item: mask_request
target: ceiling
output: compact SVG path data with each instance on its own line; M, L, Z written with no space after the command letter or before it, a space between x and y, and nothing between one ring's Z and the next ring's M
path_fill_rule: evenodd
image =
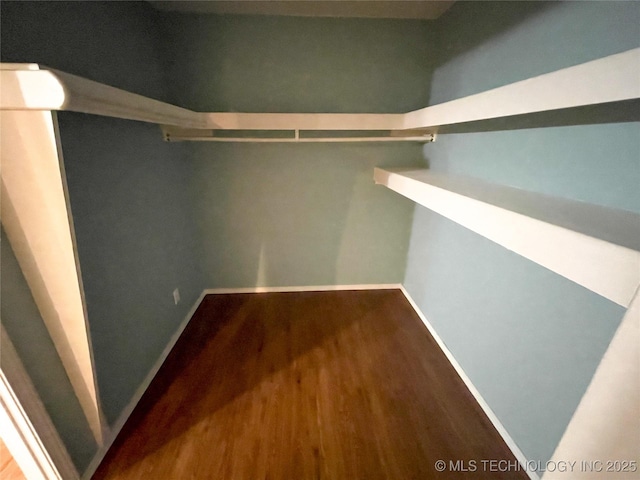
M454 0L407 1L403 0L389 1L344 1L340 0L326 1L307 0L297 1L264 0L260 1L245 0L239 1L220 1L216 0L198 1L183 0L179 1L147 0L157 10L187 13L266 15L328 17L396 18L405 19L436 19L441 15L453 4Z

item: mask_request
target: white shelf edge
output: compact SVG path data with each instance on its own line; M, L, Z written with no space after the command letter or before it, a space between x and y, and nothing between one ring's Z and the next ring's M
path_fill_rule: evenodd
M435 128L439 126L532 113L629 100L640 98L640 47L630 50L545 74L472 95L407 113L404 117L404 128Z
M23 472L29 479L79 479L79 474L34 385L4 327L0 324L0 338L2 357L2 367L0 371L0 422L3 439Z
M640 355L640 290L635 296L607 348L586 390L572 416L550 460L555 463L566 459L581 459L593 461L597 459L636 459L640 458ZM575 474L570 472L553 472L547 471L542 480L576 480ZM623 471L624 477L613 473L604 476L601 472L579 477L585 480L599 478L639 478L636 476L627 477Z
M66 181L64 176L62 151L54 113L46 111L1 111L0 116L0 155L2 162L0 190L2 225L27 284L97 443L101 445L106 425L101 407L83 289L78 263L70 208L67 202ZM25 142L25 132L28 132L29 142Z
M181 126L188 128L204 128L208 126L203 114L136 94L77 76L51 69L17 69L13 63L8 70L2 63L0 73L0 110L8 110L71 111L141 121L151 123Z
M245 113L223 112L204 113L210 129L235 130L399 130L403 129L404 119L404 114L372 113Z
M383 185L427 208L524 257L624 307L628 307L640 282L640 251L626 247L539 219L440 187L430 183L430 175L427 170L407 171L392 171L375 168L374 179L377 184ZM564 206L572 202L557 198L558 205Z
M36 64L0 64L0 110L66 110L140 121L189 129L212 130L384 130L397 131L421 129L437 130L439 126L546 111L629 100L640 98L640 47L573 66L466 97L405 113L267 113L197 112L52 69L42 69Z

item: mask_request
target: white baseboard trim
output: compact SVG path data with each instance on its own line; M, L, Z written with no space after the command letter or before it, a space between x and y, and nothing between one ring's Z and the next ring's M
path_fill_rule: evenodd
M149 386L178 340L207 293L203 291L180 324L172 336L161 354L141 384L136 391L128 405L124 409L106 437L103 445L97 452L82 476L82 480L90 480L123 427Z
M479 392L439 335L408 292L402 284L400 288L402 292L447 358L489 419L519 462L527 473L531 480L541 480L536 472L532 472L527 467L528 460L511 436Z
M360 290L375 289L400 289L402 284L367 284L345 285L299 286L262 287L205 289L201 294L167 344L162 353L117 420L106 436L103 446L97 452L82 476L82 480L89 480L95 472L126 422L178 340L198 307L206 295L211 294L254 293L287 292L322 291Z
M221 288L207 289L203 292L206 294L222 294L245 293L270 293L293 292L332 291L364 290L387 289L399 289L403 286L399 283L394 284L365 284L343 285L300 286L285 286L265 287L231 288Z
M142 383L109 432L104 444L98 451L82 476L82 480L89 480L95 472L126 422L178 340L205 296L211 294L298 292L325 291L371 290L399 289L403 294L419 317L469 390L521 465L526 466L527 459L468 377L460 365L402 284L367 284L345 285L301 286L230 288L205 289L201 294L169 341L162 353ZM531 472L524 468L531 480L541 480L535 472Z

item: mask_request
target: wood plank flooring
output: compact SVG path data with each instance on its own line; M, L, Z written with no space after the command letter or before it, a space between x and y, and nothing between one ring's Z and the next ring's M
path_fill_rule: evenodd
M0 480L26 480L22 471L12 455L11 454L3 440L0 437Z
M95 474L93 479L214 479L218 480L339 479L370 479L528 478L524 472L483 472L480 459L516 461L399 290L356 291L207 295L178 343ZM451 472L448 461L477 461L476 472ZM434 465L437 460L447 461L447 472L437 472Z

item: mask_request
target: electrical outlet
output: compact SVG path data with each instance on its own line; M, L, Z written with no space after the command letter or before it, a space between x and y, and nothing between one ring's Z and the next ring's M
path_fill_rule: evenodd
M175 288L173 292L173 297L175 305L178 305L180 301L180 293L178 288Z

